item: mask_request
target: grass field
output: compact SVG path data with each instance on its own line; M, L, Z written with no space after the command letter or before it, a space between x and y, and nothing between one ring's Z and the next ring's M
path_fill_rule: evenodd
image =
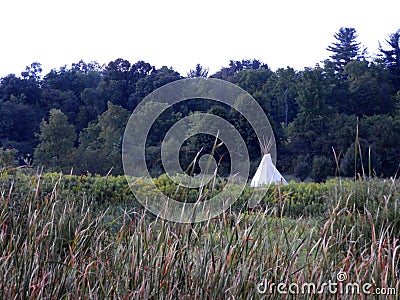
M258 299L272 297L276 299L396 299L400 295L400 184L398 180L360 179L355 182L338 180L326 186L326 193L318 196L323 200L323 209L312 215L285 214L285 197L271 206L266 201L251 211L245 207L228 210L217 218L202 223L186 224L174 223L159 219L126 200L106 201L113 195L103 194L101 199L86 190L80 189L82 178L76 178L76 188L63 184L64 176L59 176L45 182L42 175L22 175L18 173L11 175L3 174L0 178L0 290L3 299L111 299Z

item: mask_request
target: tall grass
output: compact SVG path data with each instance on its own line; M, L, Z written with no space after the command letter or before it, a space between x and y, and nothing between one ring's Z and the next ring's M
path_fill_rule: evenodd
M69 193L62 190L61 179L53 181L53 189L48 193L40 193L42 176L38 175L29 178L28 189L20 189L19 177L0 181L0 292L3 299L112 299L259 299L265 297L288 299L320 299L324 298L365 299L367 295L295 294L280 294L275 288L271 293L260 294L256 286L265 279L270 285L279 283L292 284L314 283L319 286L328 281L337 282L336 274L341 271L347 274L346 282L360 284L371 283L371 292L378 288L397 288L397 295L387 295L387 299L396 299L400 290L400 246L397 221L399 214L399 183L395 181L369 180L350 187L338 184L333 193L326 196L326 213L314 218L284 218L284 200L280 209L268 206L250 211L244 208L240 212L228 211L219 217L202 223L188 224L173 223L152 217L140 210L130 210L130 206L112 205L102 206L86 193Z

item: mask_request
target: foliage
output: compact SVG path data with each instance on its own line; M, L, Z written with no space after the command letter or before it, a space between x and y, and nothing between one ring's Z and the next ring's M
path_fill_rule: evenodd
M364 205L369 209L383 209L382 197L397 197L399 191L397 186L392 186L393 181L386 181L378 179L360 180L356 181L334 179L321 183L291 182L287 185L276 185L266 186L267 192L264 198L259 204L257 210L262 210L274 208L280 214L288 217L311 216L323 215L337 199L338 193L352 205L356 204L355 208L362 212ZM99 208L110 205L128 205L137 210L141 208L141 204L137 201L132 193L124 176L109 176L105 177L91 174L78 176L72 175L63 175L59 173L46 173L39 176L30 175L28 170L14 174L3 174L0 179L0 183L4 186L13 182L15 191L24 194L33 191L37 197L46 197L54 192L54 185L57 184L56 191L60 197L78 198L84 196ZM181 180L178 175L172 179L164 174L156 178L138 178L134 181L135 189L143 196L150 197L157 189L169 197L178 201L191 202L202 201L212 198L223 190L227 180L221 178L204 186L204 189L194 188L188 189L178 184ZM247 210L247 202L254 189L247 185L239 198L230 209L237 213ZM395 202L389 202L395 212L399 209L395 207ZM29 185L40 183L40 189ZM193 177L193 181L200 180Z
M359 57L360 53L360 43L356 41L358 36L355 28L347 28L342 27L334 36L337 41L331 45L327 47L327 50L333 53L331 56L332 59L335 63L338 71L343 71L344 66L345 66L351 61Z
M198 63L193 71L192 69L188 72L187 77L187 78L191 78L202 77L207 78L209 70L207 69L205 69L199 64Z
M16 156L18 152L16 149L1 149L0 147L0 171L6 170L8 168L15 167L17 164Z
M40 127L40 132L38 136L40 142L35 149L35 153L34 154L38 165L45 166L57 170L65 170L69 167L72 160L72 154L74 147L74 143L76 134L74 126L69 124L67 117L61 110L53 109L50 112L49 121L42 120Z
M312 164L311 178L316 182L320 182L325 181L328 177L329 174L332 174L332 170L334 166L334 165L333 161L328 158L324 156L314 156Z
M10 299L25 295L35 298L156 298L160 299L195 298L225 299L234 295L243 299L268 297L277 298L281 296L275 288L261 295L257 289L260 282L290 284L314 283L319 291L322 283L337 282L337 272L344 272L349 283L361 285L371 283L371 292L384 287L395 298L394 289L399 287L400 259L397 252L399 231L399 187L396 181L369 180L349 181L334 180L323 184L290 183L287 187L272 187L268 199L276 205L250 211L228 211L217 218L205 222L192 224L179 224L148 217L121 192L125 184L123 177L80 177L53 173L28 175L21 174L5 175L0 178L0 255L1 292L4 297ZM301 213L302 217L284 218L285 212ZM306 296L310 299L319 299L320 295L312 292ZM304 294L291 294L292 299L304 299ZM321 199L306 197L317 191ZM320 208L312 214L308 210L310 206ZM165 182L165 178L159 178L160 182ZM97 190L103 193L91 194Z
M311 171L310 163L303 157L301 157L301 158L294 168L294 172L293 175L300 179L302 181L304 181L309 175Z
M393 112L395 103L391 98L390 95L389 75L387 70L383 69L381 64L368 63L367 61L351 61L345 66L344 71L347 75L348 89L348 97L349 106L347 110L349 114L353 114L361 117L364 115L368 116L380 114L388 114Z
M334 36L334 42L328 46L331 56L315 67L298 70L288 67L271 70L266 63L256 59L230 60L227 66L213 74L208 74L208 69L199 64L187 73L187 77L209 77L227 80L243 88L255 98L268 117L275 135L276 145L279 152L277 166L285 173L293 174L302 156L307 158L311 166L314 160L333 160L333 148L338 157L338 166L347 164L342 159L351 159L350 152L345 156L353 147L357 116L360 124L359 138L366 141L367 148L371 148L371 168L379 175L389 177L394 175L400 162L397 154L400 150L398 142L400 97L399 32L391 33L385 43L379 47L380 54L375 57L366 57L357 36L356 28L341 28ZM43 76L41 64L35 61L18 76L11 74L0 79L0 147L17 149L19 164L28 156L34 157L33 164L37 166L44 164L48 171L69 170L76 174L89 170L93 173L106 174L111 170L114 175L122 174L122 166L118 156L124 120L146 96L163 85L183 78L178 72L165 66L157 68L144 61L132 62L119 58L104 65L82 61L53 70ZM163 171L160 161L160 146L166 131L177 121L186 116L199 112L215 113L231 122L245 140L251 162L251 174L255 171L260 154L259 142L249 123L236 110L207 99L188 99L170 108L162 114L149 132L146 157L151 175L159 176ZM60 110L67 118L68 126L74 126L73 148L70 141L65 151L71 155L60 160L55 153L43 154L38 148L51 145L51 150L64 148L65 139L45 141L49 136L41 135L41 122L48 119L49 113L53 109ZM187 165L199 150L211 147L209 138L200 135L187 142L181 150L182 165ZM111 115L120 116L121 122L106 121ZM337 168L328 168L328 176L334 176ZM217 162L222 154L222 148L214 155ZM347 166L342 174L354 174ZM229 170L229 163L224 162L222 167Z
M394 33L390 34L388 39L386 41L387 46L389 46L389 49L385 48L380 44L379 49L381 53L382 59L389 69L391 73L391 79L394 84L397 91L400 89L400 29Z
M303 72L300 79L300 87L298 90L298 97L297 101L299 106L299 111L295 119L289 124L288 131L288 137L290 141L290 145L291 151L299 156L324 156L329 157L331 154L331 148L332 142L330 136L326 134L329 130L330 121L332 120L333 112L332 108L328 102L329 91L327 87L326 81L322 74L324 72L320 67L312 70L308 69Z

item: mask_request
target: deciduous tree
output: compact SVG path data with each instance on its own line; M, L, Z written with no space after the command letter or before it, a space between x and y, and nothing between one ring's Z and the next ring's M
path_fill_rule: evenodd
M48 121L42 120L40 127L40 132L37 134L40 142L35 149L34 156L36 165L43 166L51 170L62 171L67 171L72 168L72 164L74 149L74 144L76 135L74 126L69 124L67 116L59 109L51 109Z

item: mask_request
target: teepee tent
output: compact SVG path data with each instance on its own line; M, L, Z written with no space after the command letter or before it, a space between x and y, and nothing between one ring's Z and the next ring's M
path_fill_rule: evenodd
M262 185L267 185L273 183L277 184L280 183L287 184L287 182L276 168L273 163L271 157L272 156L268 153L263 155L263 157L259 166L251 182L251 187L258 187Z

